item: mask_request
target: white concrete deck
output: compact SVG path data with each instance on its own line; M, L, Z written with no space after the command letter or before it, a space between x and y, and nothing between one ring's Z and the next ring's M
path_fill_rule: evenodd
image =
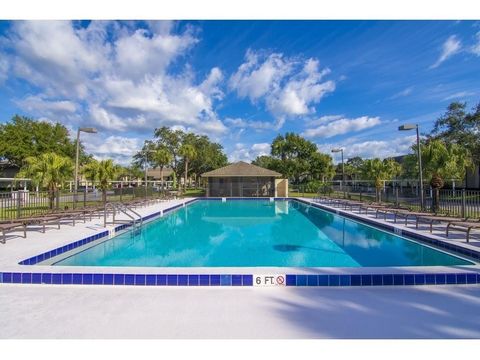
M23 285L4 285L0 285L0 338L203 338L242 338L246 339L269 338L480 338L480 286L447 286L360 288L229 288L142 287Z
M0 284L0 338L256 338L480 338L480 285L398 287L330 288L264 288L216 287L212 288L113 286ZM34 270L39 267L45 272L45 266L19 266L18 261L102 231L100 218L84 224L80 222L74 227L65 224L60 232L52 227L44 234L30 230L27 239L10 236L6 245L0 245L0 271ZM139 209L143 216L186 200L176 200L168 203L162 203ZM144 273L159 270L142 268Z

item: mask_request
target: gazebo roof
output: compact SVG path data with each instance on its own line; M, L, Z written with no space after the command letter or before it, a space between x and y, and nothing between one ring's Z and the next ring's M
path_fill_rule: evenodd
M281 177L283 174L251 164L241 161L202 174L201 177Z

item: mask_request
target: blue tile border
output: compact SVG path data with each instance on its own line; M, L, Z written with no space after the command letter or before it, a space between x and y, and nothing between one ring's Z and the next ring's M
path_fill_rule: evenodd
M19 262L19 265L35 265L41 262L76 248L105 237L109 235L109 231L106 230L74 242L57 248L47 252L28 258ZM150 214L146 216L142 217L142 221L149 220L185 206L194 202L198 200L198 198L194 198L185 202L157 212ZM118 226L114 228L115 233L116 232L120 231L132 226L132 224L123 224Z
M83 285L124 285L147 286L193 286L197 287L212 286L253 286L253 275L249 274L133 274L111 273L56 273L0 272L0 283L28 284ZM406 286L480 284L480 273L472 272L464 272L460 273L434 273L382 274L286 274L286 285L288 287L348 287L371 286Z

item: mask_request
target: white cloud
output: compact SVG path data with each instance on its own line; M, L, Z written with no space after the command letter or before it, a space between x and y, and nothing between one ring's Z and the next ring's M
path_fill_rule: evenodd
M339 118L336 116L331 116L329 117L324 117L312 122L315 124L327 122L326 124L313 128L306 129L302 134L303 136L311 138L319 137L324 138L328 138L346 133L359 131L373 127L381 123L380 117L372 117L364 116L352 119L344 118L346 117Z
M74 102L67 100L47 100L42 97L38 95L36 96L29 96L16 102L21 107L31 112L35 112L45 114L47 113L52 114L73 113L77 110L77 106Z
M2 47L8 50L9 57L0 57L0 83L9 68L11 75L20 78L40 89L38 93L16 101L19 106L39 118L58 119L75 129L79 126L94 125L102 131L113 136L125 131L150 136L153 129L164 125L213 136L224 134L227 129L216 113L216 102L224 97L222 90L223 72L215 66L203 79L198 79L188 64L176 67L174 72L170 71L171 66L186 56L199 40L194 36L195 30L191 27L180 33L174 33L173 22L151 21L138 28L139 24L130 22L93 21L85 28L72 21L22 21L14 22Z
M473 95L475 95L475 93L474 92L466 91L461 91L450 95L444 98L443 100L447 100L458 99L463 100L463 98Z
M361 142L348 141L341 143L335 143L321 144L317 145L320 151L330 153L332 148L336 148L340 147L344 149L344 159L346 160L355 156L359 156L365 159L374 158L385 158L403 155L411 153L411 147L416 141L416 135L410 135L395 138L391 140L372 140ZM335 161L337 162L341 161L339 153L332 153Z
M335 90L335 83L331 81L323 81L324 77L331 72L328 68L321 70L317 59L310 58L305 61L289 58L279 53L273 53L267 56L250 50L246 52L245 61L231 77L229 81L230 89L234 90L242 98L249 98L255 105L259 100L264 100L267 108L277 119L277 127L281 127L286 118L315 112L314 105L318 103L326 94Z
M452 56L460 51L462 46L460 40L458 40L456 36L452 35L443 43L442 48L442 52L440 56L434 64L430 66L430 70L437 67L446 60Z
M231 127L239 128L244 129L253 129L257 131L270 130L277 130L277 123L268 121L257 121L247 120L239 118L226 118L225 123Z
M470 51L474 54L478 56L480 56L480 31L478 32L477 32L475 36L476 38L476 44L473 45L470 49Z
M118 163L125 165L129 165L134 154L141 149L143 141L135 138L130 138L119 136L105 136L100 133L85 136L82 136L82 143L84 143L86 151L93 154L95 158L100 160L112 158Z
M246 161L253 161L256 157L264 155L269 155L271 146L269 143L256 143L252 145L241 143L236 143L234 150L230 153L229 158L229 162Z
M7 59L3 57L0 57L0 85L4 83L4 82L8 77L9 64Z
M406 88L403 90L396 93L390 97L388 98L391 100L397 99L398 98L405 97L411 94L413 90L413 86Z

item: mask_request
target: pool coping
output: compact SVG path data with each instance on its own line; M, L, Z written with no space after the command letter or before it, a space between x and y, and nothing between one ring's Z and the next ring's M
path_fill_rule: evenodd
M446 266L351 268L302 268L256 267L236 268L230 267L208 268L198 268L192 267L185 268L96 267L56 266L45 272L45 265L37 265L41 262L103 238L109 239L118 232L124 231L133 224L122 224L66 245L23 260L17 264L21 267L17 272L17 267L11 271L0 271L0 283L17 284L113 285L164 286L254 286L258 285L284 287L301 286L401 286L480 284L480 265ZM380 222L300 198L288 197L277 197L275 198L194 198L184 202L144 216L142 221L150 221L199 200L218 200L222 201L241 200L263 200L270 201L293 200L364 223L378 227L398 235L410 237L422 243L454 252L459 249L464 251L463 255L479 260L480 253L444 242L433 236L399 228L393 225ZM24 272L24 266L31 266L32 271ZM266 277L273 279L271 283L263 283Z

